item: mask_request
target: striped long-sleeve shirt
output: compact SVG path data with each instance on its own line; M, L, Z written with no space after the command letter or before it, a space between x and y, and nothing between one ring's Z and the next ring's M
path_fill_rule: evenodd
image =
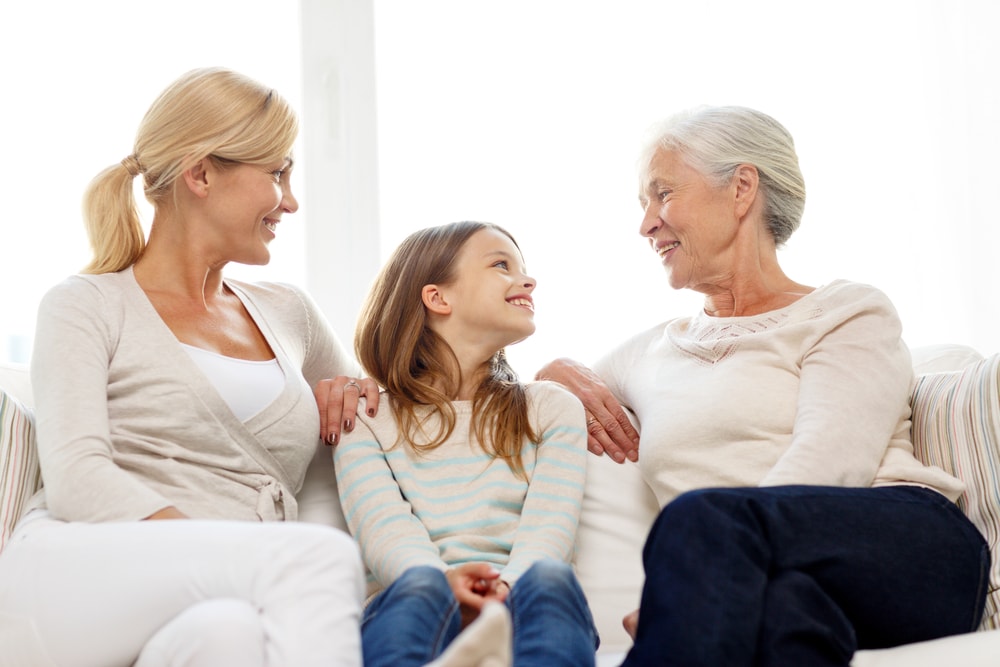
M542 439L537 445L526 442L521 451L527 480L517 477L504 460L491 458L470 433L471 401L453 402L458 422L448 441L429 452L417 453L403 442L396 446L399 431L389 406L384 404L375 418L367 418L359 407L357 425L335 449L334 458L342 505L350 529L360 545L365 562L374 578L375 589L386 587L410 567L427 565L443 569L466 562L489 562L501 571L502 578L512 585L531 564L544 557L568 562L572 557L583 492L587 456L584 411L578 400L560 386L547 381L527 384L530 421ZM435 423L429 423L428 432L436 433Z

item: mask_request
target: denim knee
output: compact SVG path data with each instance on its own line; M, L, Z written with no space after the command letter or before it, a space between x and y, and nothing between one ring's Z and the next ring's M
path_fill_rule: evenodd
M536 562L519 578L518 583L523 583L537 590L551 590L555 591L578 588L578 583L570 565L560 561L549 559L545 559Z
M366 625L386 608L403 607L414 610L419 613L447 618L458 610L458 605L444 572L429 566L416 566L407 570L387 588L376 595L364 610L362 624Z
M688 491L678 496L662 509L654 524L654 530L674 530L687 526L696 529L701 529L719 521L730 522L740 513L738 509L749 507L750 494L739 488L707 488Z
M429 598L443 598L449 601L454 597L449 583L443 571L429 566L416 566L407 570L391 585L390 590L401 595Z

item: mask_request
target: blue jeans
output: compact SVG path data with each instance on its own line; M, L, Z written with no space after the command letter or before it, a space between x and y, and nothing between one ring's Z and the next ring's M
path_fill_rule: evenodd
M646 579L642 593L636 641L622 667L705 666L847 666L858 648L882 648L975 630L981 618L988 581L989 553L983 537L955 505L936 492L911 485L872 489L789 486L698 490L684 494L665 507L652 528L643 552Z
M545 560L536 563L518 579L505 602L512 616L514 666L519 667L584 667L594 664L598 638L587 602L570 566L560 562ZM436 658L461 631L459 606L443 573L431 567L413 567L369 603L362 620L362 642L365 667L418 667Z

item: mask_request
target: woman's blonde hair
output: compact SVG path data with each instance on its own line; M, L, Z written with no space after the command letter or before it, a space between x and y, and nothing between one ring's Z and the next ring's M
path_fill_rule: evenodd
M298 117L285 100L273 90L240 73L221 68L201 68L184 74L161 93L146 113L138 129L132 153L120 162L103 170L91 181L84 195L84 219L94 256L83 272L96 274L120 271L137 261L145 246L145 238L134 196L133 178L142 174L145 197L155 207L161 206L173 195L175 182L185 170L207 156L223 167L230 163L267 164L289 157L298 132Z
M458 360L449 345L431 329L421 293L423 286L430 284L447 285L455 280L455 262L465 243L477 232L488 228L498 231L517 243L508 232L496 225L478 222L459 222L424 229L413 233L398 246L377 277L364 305L355 336L355 352L366 372L388 392L392 409L403 439L418 452L433 449L448 439L455 428L456 414L451 404L461 384ZM530 425L526 392L501 349L482 368L483 376L473 397L472 414L473 432L485 451L506 461L516 474L524 475L521 451L525 439L536 444L540 439ZM422 406L429 406L441 419L437 433L429 434L422 428L428 416Z
M719 185L727 183L741 164L753 165L757 169L765 204L764 215L767 226L777 246L783 245L800 224L805 204L805 182L799 166L793 139L787 129L771 116L750 108L735 106L706 107L684 111L653 127L641 152L639 160L640 178L646 180L651 159L659 149L677 151L688 164Z

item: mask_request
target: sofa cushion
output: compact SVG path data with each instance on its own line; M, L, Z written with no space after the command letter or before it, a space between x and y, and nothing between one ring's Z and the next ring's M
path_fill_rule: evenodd
M1000 629L1000 561L997 557L1000 540L1000 385L1000 354L996 354L957 371L924 374L918 377L911 401L913 409L912 432L915 454L922 462L940 467L963 480L967 490L957 502L988 541L993 559L990 572L989 592L982 629Z
M589 455L587 459L587 476L577 536L577 548L574 560L576 572L589 604L601 641L601 653L621 653L627 651L632 642L622 626L622 617L638 608L644 577L642 551L646 536L660 509L655 497L644 481L637 464L629 462L617 464L610 457Z
M28 499L40 488L41 478L31 413L17 400L0 389L0 552L5 545Z

